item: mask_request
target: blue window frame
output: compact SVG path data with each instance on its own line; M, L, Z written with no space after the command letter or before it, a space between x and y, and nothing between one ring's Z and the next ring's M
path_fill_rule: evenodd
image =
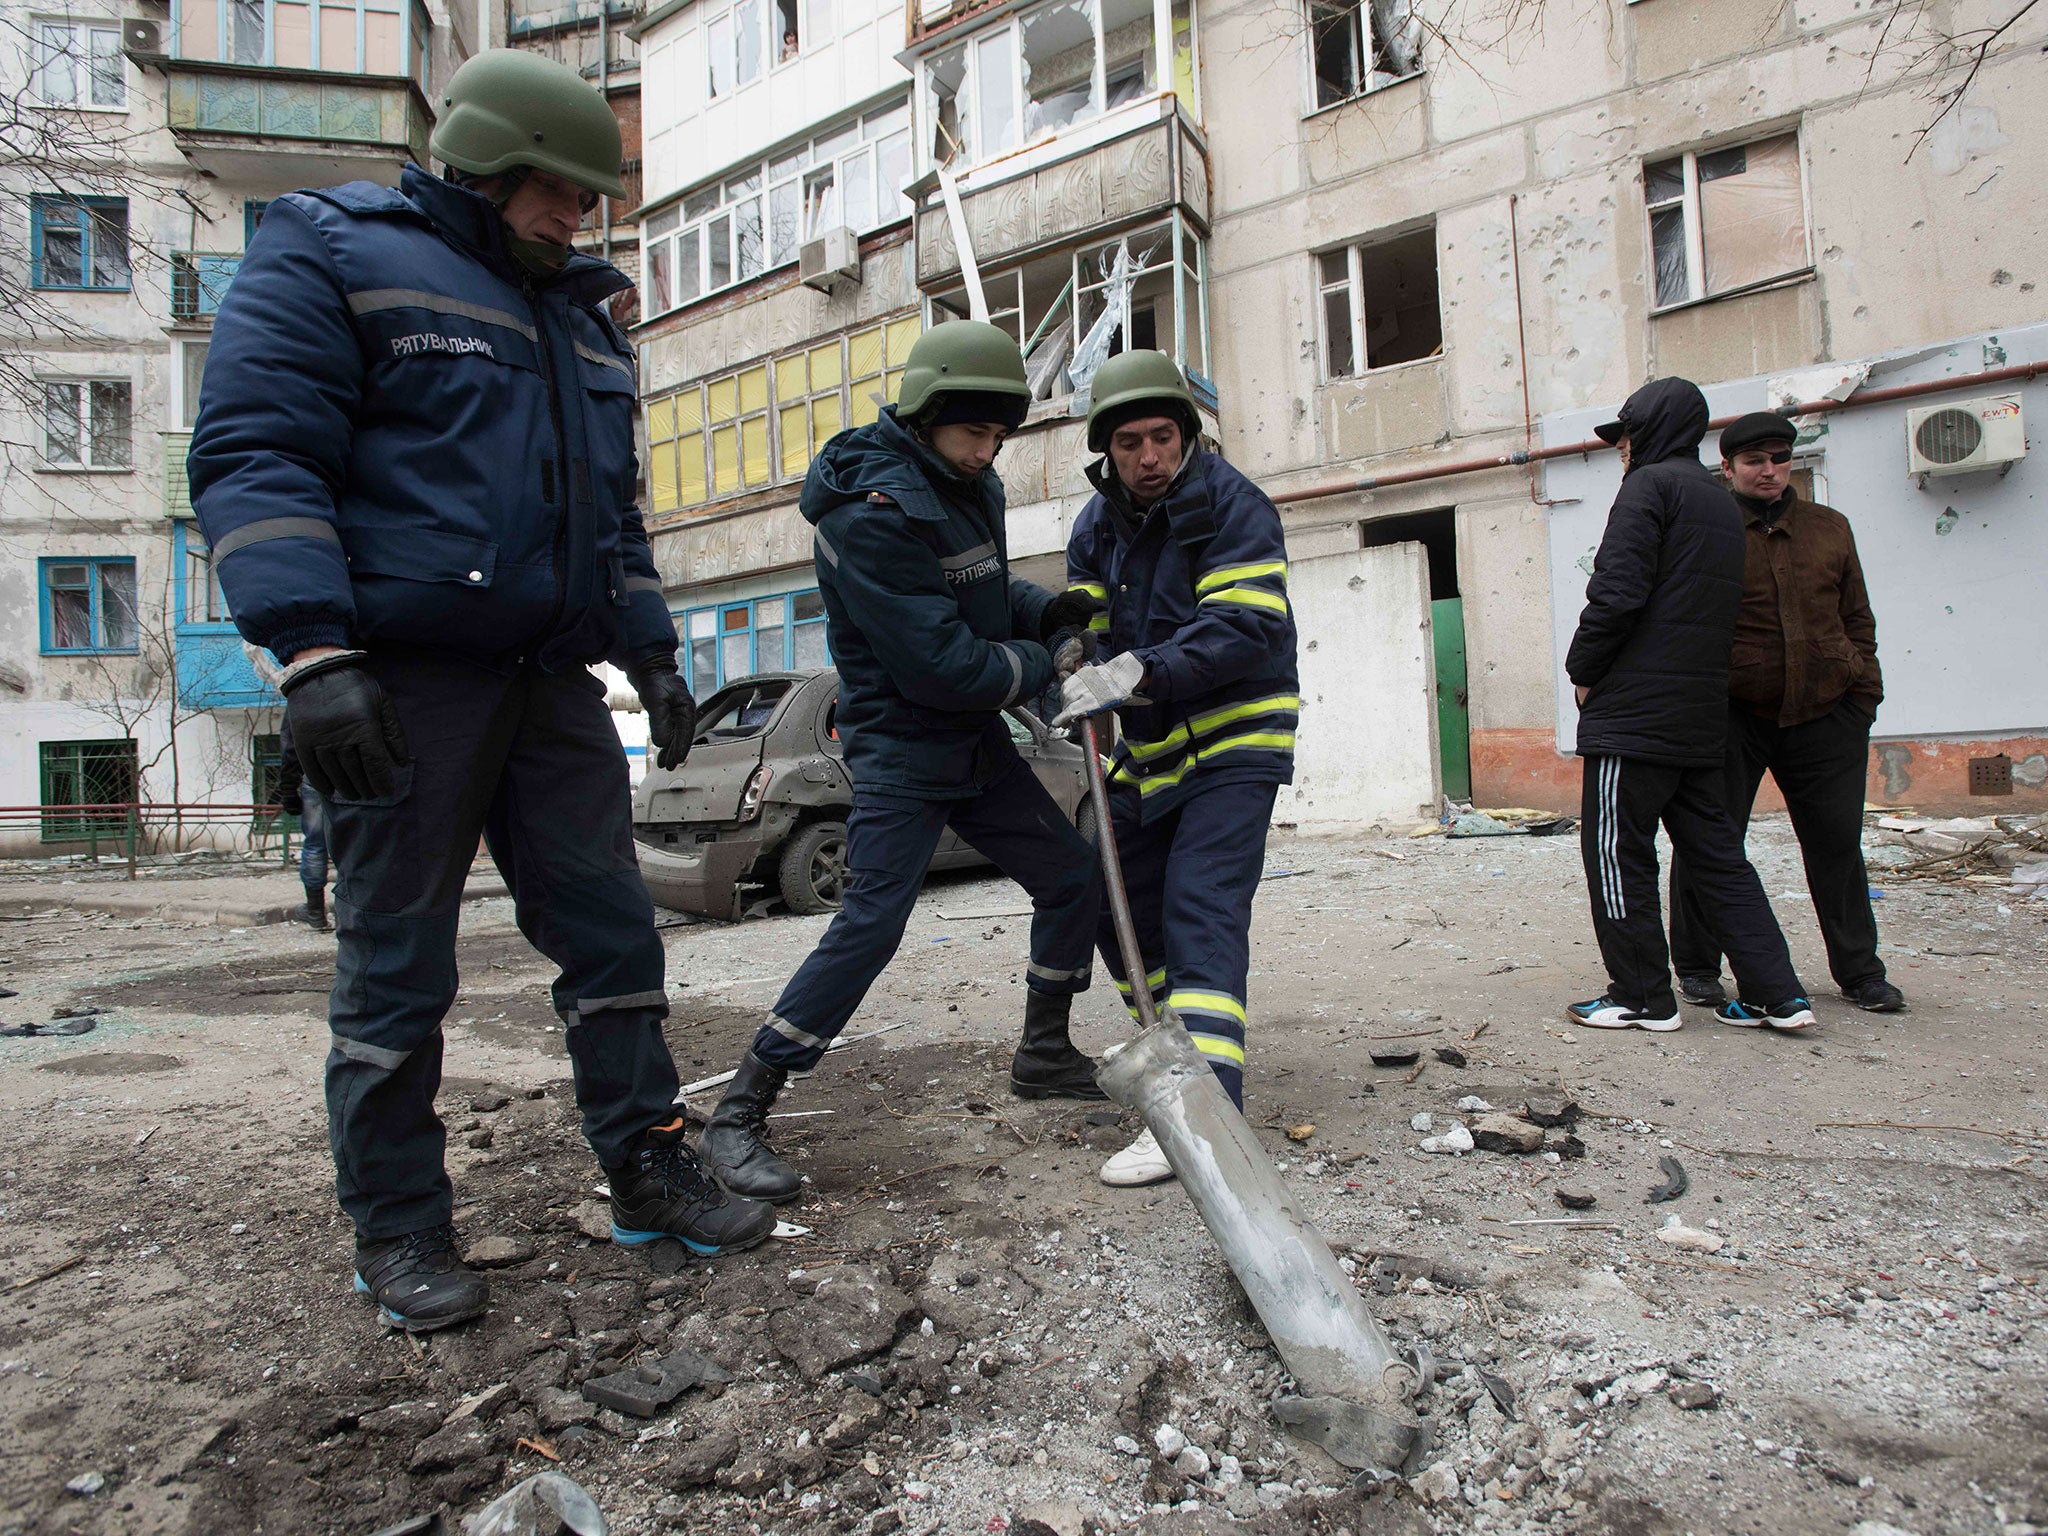
M131 287L128 202L126 198L31 195L31 284L40 289L128 291Z
M248 199L245 204L245 249L254 238L263 216L270 204L268 200Z
M687 658L686 675L698 699L738 679L758 673L822 668L832 665L825 635L825 613L820 592L815 588L684 611L680 618Z
M133 654L139 650L139 634L135 560L131 557L46 557L39 561L41 648L44 654Z

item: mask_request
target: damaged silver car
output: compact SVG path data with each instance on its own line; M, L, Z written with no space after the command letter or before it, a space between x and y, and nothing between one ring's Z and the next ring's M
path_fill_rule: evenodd
M727 921L754 914L778 900L793 913L812 914L838 909L846 878L846 824L853 793L835 723L839 676L829 670L759 674L730 684L703 701L690 756L677 770L650 769L634 793L633 816L640 867L654 901L665 907ZM1081 747L1020 707L1005 712L1013 742L1057 803L1092 843L1094 834ZM933 870L970 867L987 861L948 828L930 862Z

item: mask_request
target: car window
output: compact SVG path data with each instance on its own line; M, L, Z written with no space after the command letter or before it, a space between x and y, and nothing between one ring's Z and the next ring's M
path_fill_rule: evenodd
M1005 712L1005 722L1014 743L1021 746L1028 746L1034 744L1037 738L1027 717L1020 711L1014 709Z
M787 679L739 686L711 699L699 723L695 739L699 742L732 741L757 735L767 726L791 684Z
M834 696L828 701L819 718L818 729L821 744L826 751L836 755L842 752L842 745L836 722L838 697L835 691Z

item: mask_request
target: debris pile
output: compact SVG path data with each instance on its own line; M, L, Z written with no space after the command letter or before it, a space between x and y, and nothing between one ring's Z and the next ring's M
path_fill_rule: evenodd
M1936 819L1894 815L1877 816L1866 838L1873 878L1891 882L1934 880L2015 886L2039 896L2048 893L2048 815L2014 815Z

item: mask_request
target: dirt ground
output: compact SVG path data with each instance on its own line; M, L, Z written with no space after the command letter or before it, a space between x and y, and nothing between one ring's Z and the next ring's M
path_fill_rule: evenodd
M479 1324L417 1340L384 1330L348 1287L350 1234L335 1210L319 1089L332 939L294 926L237 930L61 913L0 920L0 1020L49 1020L62 1005L104 1008L87 1035L0 1040L0 1533L365 1533L436 1506L468 1512L523 1475L557 1465L595 1494L616 1532L1256 1532L1903 1532L2019 1536L2048 1523L2048 1149L2041 1052L2048 906L1995 884L1893 886L1879 908L1889 962L1913 1009L1873 1018L1833 995L1783 818L1764 818L1751 841L1822 1020L1800 1038L1721 1028L1694 1010L1674 1036L1591 1034L1562 1022L1563 1003L1599 991L1574 838L1275 840L1255 926L1248 1112L1288 1180L1396 1340L1433 1358L1432 1447L1405 1479L1359 1478L1280 1430L1268 1402L1286 1386L1279 1361L1178 1186L1115 1192L1093 1174L1136 1125L1099 1105L1022 1105L1004 1091L1029 926L1012 886L972 874L933 882L895 963L852 1028L901 1027L838 1053L785 1095L775 1133L810 1181L788 1218L811 1231L708 1266L645 1259L588 1236L600 1173L580 1140L546 964L522 944L503 899L467 908L443 1099L463 1240L493 1260L494 1309ZM670 1038L687 1080L727 1069L824 920L783 918L668 930ZM1579 1103L1582 1156L1423 1153L1471 1094L1506 1109L1558 1088ZM591 1407L580 1383L687 1347L731 1374L646 1421ZM1123 1035L1112 992L1100 983L1079 1009L1090 1049ZM1663 1156L1680 1159L1691 1188L1672 1204L1645 1204ZM1707 1255L1656 1238L1670 1213L1724 1243ZM1420 1068L1374 1066L1372 1050L1421 1049ZM1565 1213L1557 1185L1584 1185L1598 1204Z

